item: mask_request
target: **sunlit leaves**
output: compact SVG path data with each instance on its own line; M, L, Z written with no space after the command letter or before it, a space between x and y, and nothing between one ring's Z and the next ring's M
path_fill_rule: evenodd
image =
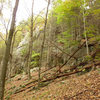
M35 51L32 51L32 58L31 65L34 65L32 66L37 67L39 63L39 61L40 53L36 53Z
M67 48L71 46L74 46L78 44L78 41L74 40L73 41L73 37L71 33L68 32L70 31L66 31L64 32L60 35L58 35L58 41L59 43L63 43L66 49Z

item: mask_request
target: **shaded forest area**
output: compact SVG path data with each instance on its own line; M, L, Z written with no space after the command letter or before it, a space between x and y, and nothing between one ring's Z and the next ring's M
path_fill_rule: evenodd
M26 20L22 20L17 26L16 22L17 14L18 7L20 3L20 0L15 0L14 8L11 8L12 0L0 0L0 22L1 20L0 27L4 25L5 33L0 32L0 100L3 100L3 97L6 100L99 100L100 98L100 86L99 88L100 82L100 25L100 0L46 0L47 6L45 9L41 9L38 15L34 15L34 8L35 0L31 0L32 2L30 6L31 8L31 16ZM10 20L6 20L6 18L4 23L3 20L4 20L3 13L4 5L8 5L12 12ZM56 97L55 94L59 94ZM57 90L62 90L58 92ZM23 98L26 96L28 98ZM54 87L54 91L53 88L51 88ZM78 89L79 86L79 91Z

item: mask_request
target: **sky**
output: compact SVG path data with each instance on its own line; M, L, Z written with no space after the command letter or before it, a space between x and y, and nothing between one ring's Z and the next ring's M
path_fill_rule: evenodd
M18 11L17 14L17 21L19 22L24 19L27 19L31 14L31 12L32 0L20 0L19 5ZM45 8L46 8L47 4L48 3L44 0L34 0L34 14L38 14L39 12Z
M19 0L19 5L16 18L16 24L18 25L20 21L25 20L27 20L28 16L29 18L31 14L32 0ZM46 0L34 0L34 14L37 15L38 15L40 11L47 7L47 3ZM4 23L4 20L7 21L10 19L11 19L12 11L13 10L9 9L8 8L5 4L3 11L3 20L1 17L0 22L0 24L2 24ZM5 32L4 26L2 26L0 25L1 29L0 27L0 32L6 33ZM15 4L15 0L12 0L12 6L11 7L13 8Z

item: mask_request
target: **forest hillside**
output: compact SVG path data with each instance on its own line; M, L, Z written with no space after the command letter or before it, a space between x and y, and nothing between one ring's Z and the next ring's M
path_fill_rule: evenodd
M12 78L12 80L11 82L7 81L6 89L5 94L5 99L8 100L99 100L100 98L100 70L95 70L97 71L90 72L80 76L79 74L73 75L68 76L68 75L64 77L58 78L55 80L54 80L43 82L42 83L40 87L37 87L37 84L39 84L35 81L36 77L33 76L37 76L36 75L36 73L32 75L33 77L29 82L28 80L27 82L27 77L22 75L17 75L16 77Z
M100 98L100 86L99 88L100 82L100 46L100 0L29 0L28 2L25 0L0 0L0 100L99 100Z

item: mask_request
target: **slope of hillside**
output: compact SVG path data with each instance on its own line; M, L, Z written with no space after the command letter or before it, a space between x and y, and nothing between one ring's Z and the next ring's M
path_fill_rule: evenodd
M13 78L11 83L7 83L6 88L6 94L5 96L6 100L100 100L100 73L97 69L96 71L92 71L83 75L79 76L76 74L77 75L72 75L67 77L63 77L52 81L50 82L43 83L41 88L37 88L37 82L31 82L33 80L27 81L25 76L23 79L21 75L20 75L14 78Z

